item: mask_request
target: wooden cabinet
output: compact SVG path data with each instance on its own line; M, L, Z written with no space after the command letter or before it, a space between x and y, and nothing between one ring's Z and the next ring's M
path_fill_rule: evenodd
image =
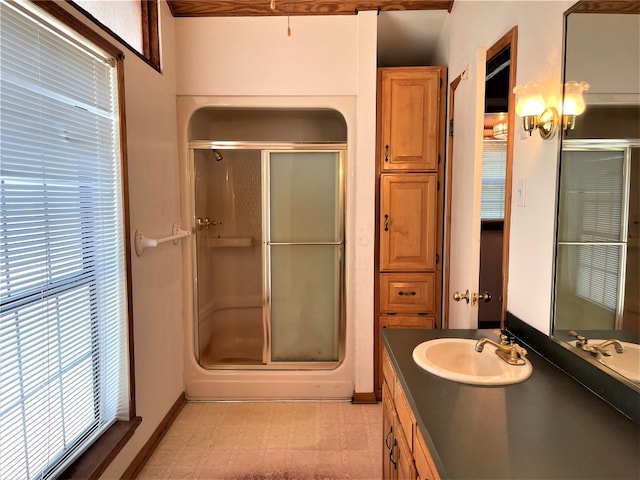
M382 171L420 170L425 171L437 171L439 150L438 147L439 137L442 133L439 118L440 91L443 80L440 67L420 67L416 68L379 68L379 122L380 126L379 157Z
M383 434L382 443L383 467L382 478L396 480L439 480L440 478L423 436L417 427L416 420L405 393L397 378L387 353L383 351L382 355L383 373L382 393L383 407Z
M376 209L379 226L376 236L377 253L376 264L377 278L375 291L376 313L374 321L376 325L374 381L377 399L382 398L381 352L379 335L381 328L438 328L441 315L441 293L444 163L444 88L446 72L445 67L391 67L378 69L377 156L378 181Z
M437 174L382 174L380 192L380 271L401 271L434 270L436 265L437 215Z

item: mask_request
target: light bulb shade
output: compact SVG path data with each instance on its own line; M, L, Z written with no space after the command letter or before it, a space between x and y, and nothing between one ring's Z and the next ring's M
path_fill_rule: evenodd
M506 139L508 136L508 127L506 122L499 122L501 123L496 123L492 128L493 133L493 137L497 139Z
M514 87L513 92L516 96L516 112L520 117L537 116L541 114L545 109L545 102L542 94L544 86L543 84L531 83L524 85L518 85Z
M583 92L588 91L589 89L589 84L585 82L568 81L564 86L564 93L562 114L567 116L572 115L579 115L583 113L585 109L585 104L583 96Z

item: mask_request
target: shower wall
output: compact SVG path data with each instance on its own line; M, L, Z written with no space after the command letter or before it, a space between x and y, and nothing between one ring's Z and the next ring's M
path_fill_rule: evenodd
M223 159L217 160L213 150L195 150L195 201L197 264L197 294L199 363L206 368L228 363L239 364L261 364L264 339L262 315L262 239L260 152L251 150L218 150Z

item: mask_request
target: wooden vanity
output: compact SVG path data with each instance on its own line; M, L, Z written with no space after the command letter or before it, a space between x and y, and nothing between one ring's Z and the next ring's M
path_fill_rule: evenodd
M546 478L632 479L640 477L640 426L624 415L530 349L528 357L534 368L530 379L518 384L486 387L467 385L443 379L424 371L412 359L412 350L422 342L440 337L495 338L495 331L489 330L384 329L381 336L385 349L382 362L383 386L383 436L382 440L383 479L489 478L494 479Z
M415 417L402 387L395 372L386 349L382 355L383 382L382 386L383 408L383 479L441 479L434 464L422 434L417 426Z

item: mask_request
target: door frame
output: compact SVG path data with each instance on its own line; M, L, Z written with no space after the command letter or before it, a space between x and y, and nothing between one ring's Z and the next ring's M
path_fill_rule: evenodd
M510 47L510 69L507 118L508 129L505 186L505 205L502 254L502 300L500 327L505 328L507 305L509 265L509 248L513 171L514 128L515 122L515 96L512 89L516 84L517 47L518 29L517 25L513 27L488 49L486 53L486 63L507 47ZM449 144L446 169L447 173L445 220L445 257L443 289L443 311L442 328L446 329L449 325L449 311L451 235L451 213L453 174L452 163L455 131L453 131L454 119L455 92L466 72L463 72L450 83L448 118Z

